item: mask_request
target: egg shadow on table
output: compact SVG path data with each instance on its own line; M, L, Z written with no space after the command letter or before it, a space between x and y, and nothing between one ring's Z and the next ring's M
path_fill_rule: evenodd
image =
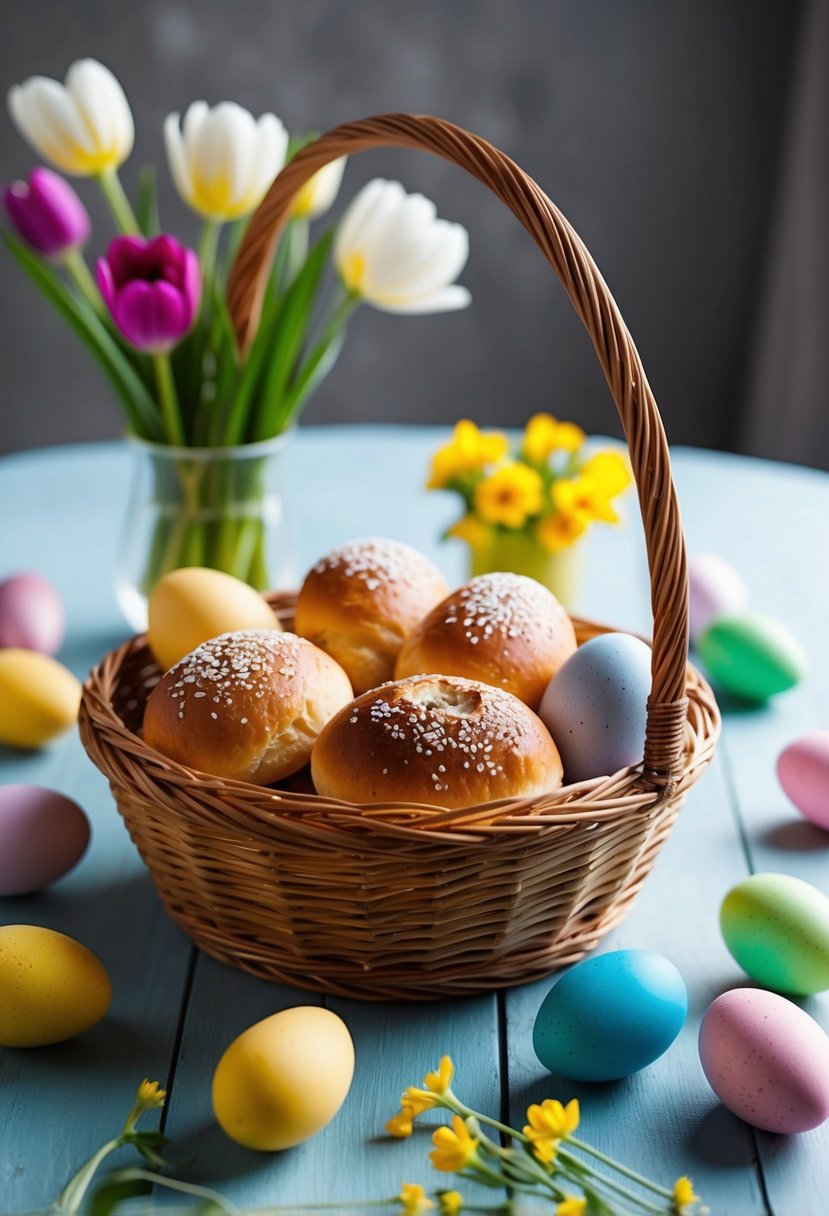
M510 1092L511 1101L517 1102L521 1110L526 1110L529 1105L542 1103L546 1099L553 1097L566 1103L573 1098L577 1098L581 1104L589 1104L592 1098L597 1095L607 1098L619 1098L635 1079L636 1075L614 1081L594 1082L579 1081L545 1071L543 1075L528 1083L518 1086Z
M267 1172L277 1181L280 1161L289 1157L293 1150L273 1151L260 1151L247 1148L233 1141L212 1117L191 1126L185 1133L176 1133L173 1144L165 1154L170 1163L170 1173L196 1183L215 1186L219 1191L229 1179L254 1176Z
M744 1167L754 1154L750 1128L717 1101L697 1120L690 1133L690 1146L695 1156L712 1165L722 1167ZM735 1128L743 1128L743 1135L735 1134Z
M804 820L782 820L761 834L760 842L768 846L786 851L807 853L814 852L829 852L829 831L824 830Z

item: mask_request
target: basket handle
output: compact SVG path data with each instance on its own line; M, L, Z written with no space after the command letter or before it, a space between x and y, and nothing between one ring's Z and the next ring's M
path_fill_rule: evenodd
M232 268L228 284L228 306L240 350L245 351L255 334L270 266L294 196L313 174L333 159L379 146L399 146L431 152L461 166L490 189L513 211L556 271L592 341L618 411L630 453L644 527L651 584L651 602L654 624L651 692L649 699L643 775L646 783L669 792L681 767L687 699L685 693L688 628L686 552L672 475L668 445L656 403L631 336L602 277L578 235L532 178L490 143L449 122L429 116L392 113L338 126L301 150L280 173L252 217Z

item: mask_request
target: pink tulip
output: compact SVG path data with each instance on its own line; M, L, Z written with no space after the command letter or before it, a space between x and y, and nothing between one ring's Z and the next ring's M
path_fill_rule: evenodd
M86 209L74 190L62 177L48 169L41 167L32 171L27 181L16 181L4 189L3 200L10 221L18 234L33 250L46 257L52 257L84 244L90 234L90 221Z
M132 236L118 236L110 244L106 256L97 262L97 282L104 300L118 329L131 344L141 350L156 354L167 352L179 342L192 327L198 314L201 291L201 279L197 255L167 234L149 240Z

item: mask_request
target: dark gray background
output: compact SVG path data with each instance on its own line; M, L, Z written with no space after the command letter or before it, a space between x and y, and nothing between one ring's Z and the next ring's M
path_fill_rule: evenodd
M372 113L399 109L435 113L467 126L499 145L536 177L582 235L614 293L642 355L672 442L756 452L751 417L752 375L790 132L793 88L801 62L805 3L765 0L426 0L416 3L369 0L245 0L138 0L124 7L99 0L5 0L0 68L1 90L35 72L62 78L71 60L89 54L108 64L123 83L136 117L137 147L121 174L129 191L144 160L159 165L163 223L183 238L194 239L198 228L170 186L161 137L163 117L197 99L235 99L257 114L272 108L293 132L323 128ZM613 409L591 348L560 286L522 229L494 198L460 171L422 153L363 153L348 167L340 202L372 175L392 176L436 199L441 215L462 221L470 230L471 257L463 278L475 297L467 312L427 318L389 317L364 308L354 319L340 363L307 410L303 421L451 422L463 415L490 424L518 424L541 408L603 433L619 433ZM3 252L0 306L4 399L0 421L0 451L119 434L122 420L95 365ZM35 157L5 118L0 152L3 180L29 172ZM772 433L761 441L762 454L829 465L829 455L809 440L785 450ZM110 232L93 185L78 183L97 223L91 253L99 254Z

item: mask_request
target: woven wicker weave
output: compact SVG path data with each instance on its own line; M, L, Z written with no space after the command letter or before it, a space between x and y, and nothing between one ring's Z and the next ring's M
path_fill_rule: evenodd
M224 962L301 987L370 999L419 999L476 992L528 981L582 956L627 912L670 829L686 792L710 761L720 722L711 690L687 662L687 579L685 551L664 429L636 349L603 280L577 235L538 186L514 163L482 139L436 118L394 114L339 127L304 149L280 174L252 219L232 271L227 300L242 349L255 331L267 271L294 195L315 171L336 157L385 144L419 148L455 161L492 189L517 215L556 270L592 340L624 427L642 511L652 588L653 660L644 765L528 801L511 801L453 811L408 804L359 806L223 780L187 770L145 747L139 733L144 700L158 673L141 636L107 656L85 685L80 724L86 751L108 778L124 819L170 913L199 946ZM273 599L283 622L290 627L293 599ZM575 621L579 642L604 630L602 626Z

